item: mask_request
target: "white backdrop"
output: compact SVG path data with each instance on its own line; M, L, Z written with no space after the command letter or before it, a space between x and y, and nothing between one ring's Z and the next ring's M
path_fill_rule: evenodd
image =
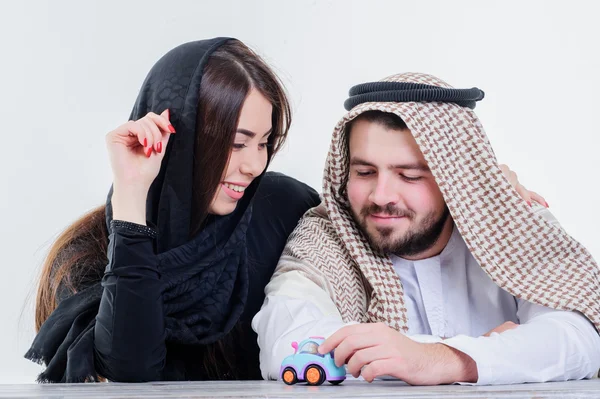
M283 79L294 103L295 117L288 145L270 168L292 175L320 190L322 171L332 129L344 112L342 104L351 85L406 71L433 73L456 87L481 87L487 96L476 108L500 160L517 172L524 185L541 193L568 232L600 259L598 236L599 154L600 65L598 3L593 1L365 1L128 1L72 1L12 1L3 5L0 27L1 50L0 77L1 97L0 188L2 271L0 294L0 383L32 382L40 367L21 358L33 336L32 301L40 263L55 235L85 211L103 202L112 179L104 145L105 133L126 120L145 75L156 60L172 47L187 41L218 36L236 36L265 57Z

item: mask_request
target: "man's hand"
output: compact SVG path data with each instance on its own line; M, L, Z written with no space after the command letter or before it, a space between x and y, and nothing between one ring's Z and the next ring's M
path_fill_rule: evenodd
M369 323L347 326L340 329L319 346L319 352L323 354L335 349L334 357L336 365L347 364L347 369L355 378L362 374L365 381L372 382L376 377L388 375L398 378L412 385L430 385L447 384L457 382L476 382L478 378L476 363L470 357L459 351L440 343L428 344L415 342L403 334L381 323L374 324Z
M508 330L514 329L518 327L518 325L511 321L508 321L484 334L482 335L485 337L489 337L493 333L501 333Z

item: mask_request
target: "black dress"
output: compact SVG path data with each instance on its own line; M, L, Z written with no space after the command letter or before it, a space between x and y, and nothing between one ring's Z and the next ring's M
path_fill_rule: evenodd
M214 346L225 349L227 359L222 359L223 352L217 352L217 363L211 373L206 364L209 347L202 345L189 345L165 342L160 276L152 246L152 238L148 235L130 228L119 226L113 229L109 246L112 252L103 282L104 290L100 308L96 319L95 336L96 368L100 375L114 381L187 380L224 379L261 379L257 338L250 325L253 316L259 311L264 299L264 288L269 281L288 237L305 211L319 203L318 194L305 184L281 174L268 173L263 179L255 196L253 214L247 234L250 284L245 308L236 328L227 336Z

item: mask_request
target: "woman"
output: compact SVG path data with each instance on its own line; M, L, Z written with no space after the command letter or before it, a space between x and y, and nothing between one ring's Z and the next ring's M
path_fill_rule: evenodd
M249 324L264 301L264 291L288 237L305 211L320 202L316 191L289 177L264 171L286 137L291 116L288 101L278 80L261 59L238 40L219 38L185 44L170 51L153 67L145 81L129 121L106 136L114 183L105 205L79 219L58 238L44 264L36 305L36 327L39 332L25 357L48 366L37 380L44 382L123 381L233 379L260 379L257 339Z
M48 382L95 381L102 377L115 381L132 381L198 379L260 379L257 343L249 322L262 304L267 284L288 236L304 212L319 202L318 194L304 184L280 174L264 173L268 164L287 136L291 111L281 84L262 60L239 41L221 38L184 44L168 53L154 66L143 85L129 121L106 136L114 182L105 207L97 209L73 224L54 244L45 263L36 305L36 327L40 330L26 357L48 365L38 380Z

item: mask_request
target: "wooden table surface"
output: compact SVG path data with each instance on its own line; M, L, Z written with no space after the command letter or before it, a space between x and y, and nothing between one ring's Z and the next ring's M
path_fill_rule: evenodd
M216 381L198 382L167 382L136 384L103 383L91 384L58 384L38 385L34 384L14 385L0 385L0 398L169 398L202 398L206 397L223 398L291 398L314 397L345 398L388 398L392 397L409 398L580 398L600 398L600 379L538 384L527 384L496 386L462 386L456 385L428 387L415 387L406 385L398 381L377 381L371 384L359 380L347 381L338 386L324 385L317 387L312 387L300 384L293 386L288 386L280 382L268 381L238 381L220 382Z

